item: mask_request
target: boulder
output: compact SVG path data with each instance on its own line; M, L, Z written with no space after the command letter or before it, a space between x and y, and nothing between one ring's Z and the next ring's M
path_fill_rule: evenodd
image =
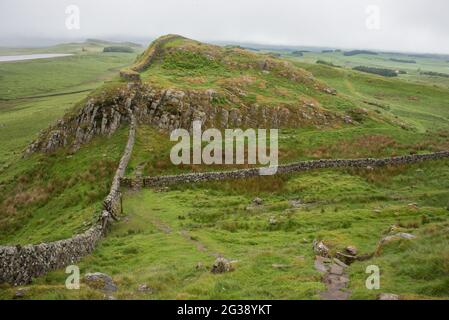
M379 293L378 300L400 300L398 295L390 293L381 293L380 295Z
M354 246L347 246L345 249L345 250L349 255L356 256L358 252L357 248Z
M221 257L217 258L212 267L211 272L215 274L223 273L228 272L233 270L232 265L229 260L228 260L224 258Z
M313 242L313 249L315 253L316 254L323 257L329 257L329 250L325 244L321 241L317 241L316 238Z
M145 293L152 293L152 289L146 284L141 284L139 285L137 290L140 292Z
M396 233L398 234L390 235L385 237L381 240L381 244L385 244L390 242L403 239L407 240L411 240L416 238L416 236L408 233Z
M84 281L89 287L107 292L115 292L117 289L117 287L110 276L106 274L98 272L94 272L96 273L89 273L84 276Z
M357 261L357 257L352 255L346 254L341 252L337 252L336 255L336 256L339 260L343 262L347 265L348 265L352 264L356 259Z

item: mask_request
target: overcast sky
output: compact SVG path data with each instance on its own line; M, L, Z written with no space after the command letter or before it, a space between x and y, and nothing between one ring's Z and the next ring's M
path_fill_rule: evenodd
M120 39L124 40L147 39L170 33L175 33L199 40L208 41L250 42L254 43L288 45L378 49L404 51L449 53L449 1L445 0L157 0L0 0L0 46L34 44L46 41L76 40L88 38ZM70 20L72 29L68 29L66 23L70 15L65 13L68 5L76 5L79 9L79 29L73 28L75 19Z

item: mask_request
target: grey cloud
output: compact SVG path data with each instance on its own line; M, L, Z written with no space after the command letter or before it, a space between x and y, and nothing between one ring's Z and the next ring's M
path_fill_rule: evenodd
M90 37L131 39L140 38L150 38L169 33L176 33L200 40L255 42L270 44L328 46L348 48L366 48L390 50L449 53L449 20L446 16L449 8L449 2L445 0L296 0L166 0L162 1L146 0L42 0L38 1L26 0L1 0L0 5L0 45L24 39L80 39ZM65 26L65 7L71 4L79 6L81 13L81 30L67 30ZM365 11L368 5L377 5L380 10L380 30L371 30L366 27L367 12Z

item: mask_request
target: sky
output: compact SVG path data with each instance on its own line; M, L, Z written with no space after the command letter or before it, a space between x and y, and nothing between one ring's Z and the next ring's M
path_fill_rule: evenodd
M445 0L157 0L0 0L0 46L21 46L45 44L53 42L78 41L87 38L97 38L111 40L145 41L168 33L177 34L202 41L237 42L292 46L313 46L354 49L372 49L411 52L449 53L449 1Z

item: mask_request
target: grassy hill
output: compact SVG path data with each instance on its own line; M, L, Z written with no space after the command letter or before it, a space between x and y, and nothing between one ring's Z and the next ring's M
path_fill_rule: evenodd
M380 292L396 293L404 299L449 299L449 239L447 232L449 225L449 160L418 164L380 169L324 170L285 176L261 177L238 181L213 182L131 192L124 189L124 215L93 253L79 263L82 272L104 272L112 276L119 289L113 296L126 299L318 299L325 288L320 274L314 267L313 239L323 240L333 253L351 245L356 246L362 255L374 252L380 239L394 231L414 234L417 239L393 241L370 260L354 262L349 269L351 299L375 299ZM282 106L291 110L310 111L314 120L281 127L279 137L280 161L284 163L308 159L378 157L449 150L449 89L431 79L421 82L400 76L392 79L316 63L311 53L304 53L304 57L285 59L236 47L221 47L171 35L157 40L132 63L133 54L82 54L57 60L21 62L9 65L0 64L0 70L10 70L11 80L2 83L2 92L10 92L11 101L0 102L0 124L4 123L9 127L0 128L0 137L10 141L4 148L10 155L1 159L8 165L0 173L0 243L32 243L61 239L88 228L106 193L126 139L126 124L110 137L98 136L75 153L63 148L52 154L38 153L21 160L20 149L42 129L70 108L83 109L86 99L113 95L119 90L126 90L128 83L118 78L118 68L126 64L128 71L138 73L143 83L157 91L178 90L191 95L214 91L214 105L241 109L253 106L266 109ZM172 143L167 132L143 122L138 125L136 142L127 174L133 176L140 171L147 176L197 171L230 169L225 166L174 166L168 157ZM32 299L104 299L104 293L82 284L81 290L65 290L65 270L59 270L33 281L24 297ZM32 95L78 89L91 81L95 84L95 92L35 99L19 100L20 94ZM381 289L372 291L365 288L366 265L377 264L381 271ZM217 275L209 271L218 254L235 261L235 271ZM0 291L0 299L12 298L17 289L4 284ZM67 75L52 83L49 75L38 71L51 69ZM21 91L16 86L28 78L27 74L34 75L36 87L25 81ZM359 66L361 55L343 58ZM47 90L37 86L43 79L49 79ZM322 114L334 115L333 121L323 122ZM254 197L262 198L262 205L253 205ZM12 126L8 121L16 121L16 131L8 131ZM80 72L69 73L74 64ZM137 290L144 283L150 290ZM47 119L38 127L36 119ZM342 53L322 53L329 56Z

